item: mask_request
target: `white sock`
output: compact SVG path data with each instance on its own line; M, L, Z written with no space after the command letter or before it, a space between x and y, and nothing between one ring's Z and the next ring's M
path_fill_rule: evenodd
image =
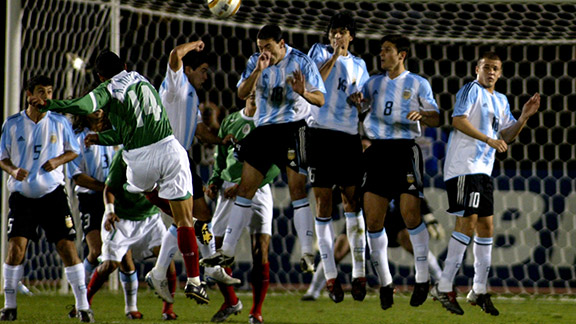
M486 238L479 237L475 237L474 240L473 250L475 262L474 263L474 268L473 291L477 294L485 294L487 291L487 279L489 274L491 263L491 256L493 240L492 237Z
M457 272L461 265L463 257L467 247L470 242L470 237L458 232L453 232L448 244L448 253L444 264L444 268L438 284L438 290L442 292L449 292L453 290L453 282Z
M320 257L325 269L325 279L327 280L336 278L338 274L334 257L334 235L332 223L332 219L330 218L324 219L316 218L315 227L317 235L318 245L320 253Z
M429 267L428 263L429 241L429 234L426 228L426 224L422 221L420 225L413 229L408 229L410 240L412 244L413 248L414 259L415 265L415 283L424 283L429 281Z
M365 264L366 232L365 234L365 222L361 211L357 213L349 212L344 213L346 221L346 231L348 240L352 254L352 263L353 267L352 274L352 278L366 277Z
M392 282L392 278L389 266L387 252L388 242L388 238L385 229L381 229L383 230L379 232L368 232L368 245L370 249L371 262L375 269L379 277L381 286L384 287L390 285Z
M3 264L4 286L4 298L5 296L4 307L7 308L16 308L17 306L16 295L17 297L17 289L18 283L22 277L24 270L24 266L20 265L12 266L5 263Z
M302 255L307 254L313 254L314 234L314 219L307 197L302 199L291 202L294 210L294 223L301 248Z
M431 277L433 280L437 282L440 278L442 271L442 270L435 255L430 251L428 251L428 261Z
M125 273L119 270L120 276L120 280L124 291L125 307L125 313L133 312L134 311L138 311L137 305L137 301L138 281L137 270L130 273Z
M80 311L81 310L89 310L90 306L87 299L87 290L85 282L85 277L84 268L81 262L73 266L65 267L65 272L67 279L69 283L72 288L75 298L76 302L76 309Z
M178 250L177 229L176 225L172 224L164 235L162 239L161 247L159 253L155 266L152 273L155 279L160 280L166 278L167 270L175 254Z
M324 264L321 260L317 266L313 278L307 291L306 294L314 296L316 298L320 295L321 291L325 285L324 266Z
M227 256L234 256L235 254L236 247L244 229L250 222L252 214L252 200L243 197L237 196L235 202L230 211L230 215L227 227L226 228L222 246L221 249L223 254Z

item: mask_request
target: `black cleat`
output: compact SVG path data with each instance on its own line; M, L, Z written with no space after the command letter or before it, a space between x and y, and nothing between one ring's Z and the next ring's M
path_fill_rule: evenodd
M303 273L315 273L314 255L309 253L306 253L301 257L300 262L300 268Z
M206 285L204 281L200 285L196 285L190 281L189 280L186 284L185 289L185 294L187 298L193 299L199 304L208 304L209 300L208 295L206 291Z
M335 303L339 303L343 301L344 297L344 293L342 289L341 285L338 279L336 277L335 279L331 279L327 280L326 285L327 291L328 289L329 296Z
M362 301L365 299L366 293L366 283L367 281L365 277L361 277L357 278L353 278L352 283L351 294L354 300L358 301Z
M456 292L454 289L449 292L440 292L438 289L438 283L431 289L430 293L433 298L441 302L442 306L452 313L463 316L464 312L461 308L456 299Z
M393 303L394 303L393 298L394 292L394 288L391 283L390 285L384 287L380 287L380 292L379 290L380 296L380 304L382 309L385 310L391 307L392 307Z
M78 313L78 317L80 320L80 322L90 323L94 323L95 321L93 313L93 311L89 309L87 310L79 310Z
M496 309L491 300L491 295L489 294L477 294L472 290L468 293L467 297L467 301L472 305L478 305L484 312L494 316L498 316L500 312Z
M222 322L226 321L226 319L232 315L232 314L237 315L242 312L243 307L242 303L239 299L237 304L232 306L225 304L223 304L217 313L212 317L211 322Z
M17 318L17 309L15 308L2 308L0 311L0 321L15 321Z
M429 282L426 282L422 283L415 283L414 289L410 300L410 305L414 307L417 307L421 305L426 301L430 288L430 284Z
M178 315L173 312L169 312L171 313L162 313L162 320L166 321L171 320L176 320L178 317Z
M223 254L221 250L217 250L216 253L206 257L199 260L199 264L204 267L214 267L218 265L222 267L229 267L233 265L234 263L234 257Z

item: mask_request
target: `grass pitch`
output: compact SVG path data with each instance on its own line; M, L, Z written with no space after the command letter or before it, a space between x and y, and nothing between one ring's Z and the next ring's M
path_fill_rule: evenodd
M378 295L373 291L369 292L364 302L355 302L347 292L343 303L335 304L324 295L314 302L301 302L300 298L303 292L270 291L268 295L263 310L264 322L280 324L341 324L367 323L422 324L432 323L445 324L478 324L482 323L523 324L542 324L546 323L563 324L576 323L576 296L565 297L501 296L493 297L494 304L499 308L501 315L494 317L484 313L476 306L467 305L462 295L459 301L466 314L461 316L451 314L442 308L440 304L429 298L424 305L417 308L409 307L409 294L396 294L394 307L385 311L380 309ZM161 302L150 290L140 288L138 299L139 310L144 314L143 320L129 320L125 318L123 295L121 291L114 292L103 289L95 297L92 305L97 323L164 323L161 319ZM18 323L76 323L78 319L68 319L66 305L73 304L73 296L50 293L40 294L32 296L18 296ZM217 290L209 290L211 301L209 305L201 306L186 298L182 292L177 294L174 309L179 318L175 323L208 323L223 301L222 297ZM239 296L245 308L238 316L233 315L225 322L230 323L248 323L248 315L252 304L251 291L240 291Z

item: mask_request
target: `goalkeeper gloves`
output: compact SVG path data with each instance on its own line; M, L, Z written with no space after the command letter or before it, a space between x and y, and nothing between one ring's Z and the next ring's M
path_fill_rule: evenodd
M428 231L431 238L437 240L444 240L445 238L445 231L443 227L437 220L432 213L428 213L422 217L424 222L426 223L426 226Z

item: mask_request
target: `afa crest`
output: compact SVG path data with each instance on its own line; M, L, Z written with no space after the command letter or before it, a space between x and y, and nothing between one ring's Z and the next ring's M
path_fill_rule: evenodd
M402 96L404 100L409 100L411 98L412 94L411 90L406 88L402 93Z

